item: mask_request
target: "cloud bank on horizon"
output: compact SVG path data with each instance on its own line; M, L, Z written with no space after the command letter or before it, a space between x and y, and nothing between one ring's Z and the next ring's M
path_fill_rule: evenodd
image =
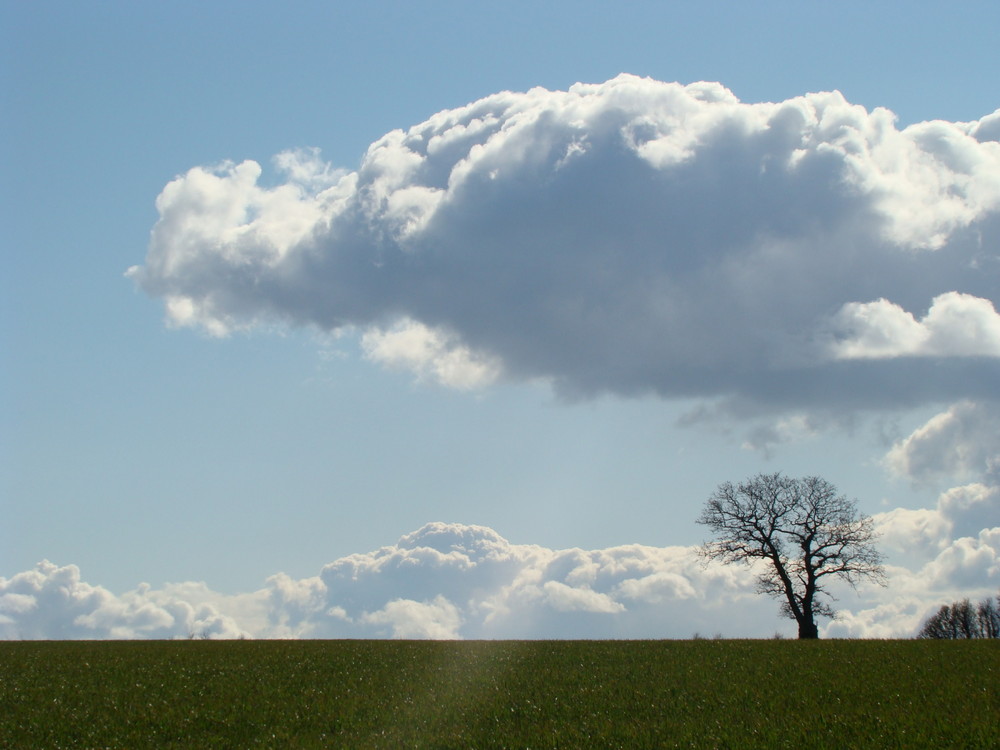
M777 618L777 603L754 593L754 574L749 568L703 564L695 548L629 545L599 550L557 550L508 542L490 528L432 522L386 547L338 559L324 567L319 575L301 580L277 573L256 593L229 595L214 592L204 583L169 584L158 590L144 584L120 596L83 580L77 566L43 563L8 579L0 577L0 639L267 638L685 638L697 633L762 638L786 629ZM998 489L974 485L944 494L936 511L896 510L876 518L890 549L913 554L915 540L930 557L919 567L890 566L891 593L863 586L859 592L840 592L841 615L822 629L824 637L909 637L926 616L959 592L974 598L994 594L1000 579L1000 528L985 529L974 536L951 538L956 524L976 514L995 513L1000 505Z
M163 188L145 264L127 272L149 294L163 299L170 322L217 334L277 324L360 331L365 357L457 388L473 387L498 380L545 380L567 395L644 394L744 401L772 410L901 407L966 399L996 399L1000 365L1000 110L970 123L925 122L898 129L892 112L852 105L839 93L814 93L775 103L743 103L719 83L675 84L623 75L602 84L573 86L567 91L501 92L387 134L372 144L355 172L332 167L314 149L283 153L274 160L282 181L268 186L254 161L193 168Z
M781 628L775 601L755 594L755 573L751 568L704 563L696 547L627 545L597 550L555 550L536 545L511 543L489 527L431 522L379 550L345 556L325 566L317 576L298 580L282 573L270 577L258 592L230 595L214 592L204 583L170 584L158 590L144 584L120 596L83 580L77 566L45 563L0 581L0 639L241 637L270 638L686 638L695 632L765 638ZM932 509L896 508L873 517L887 560L888 587L863 584L858 591L834 590L839 617L824 624L824 637L910 637L938 606L964 596L978 600L1000 591L1000 438L995 429L1000 408L986 414L962 403L938 415L894 445L884 460L889 470L918 482L941 470L954 477L956 462L971 481L943 492Z

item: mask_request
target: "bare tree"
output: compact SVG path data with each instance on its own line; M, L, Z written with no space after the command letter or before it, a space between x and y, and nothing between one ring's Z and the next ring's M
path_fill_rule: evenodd
M979 603L977 611L981 631L983 638L1000 638L1000 594L996 599L996 603L991 599L987 598Z
M917 637L927 639L954 639L959 637L957 630L953 625L952 612L952 607L944 604L936 613L928 618L922 627Z
M965 599L943 606L925 621L917 637L928 639L963 639L996 638L1000 637L1000 609L988 598L976 605ZM996 599L1000 605L1000 595Z
M758 591L782 599L782 612L797 622L799 639L818 638L817 617L833 617L834 610L821 596L830 596L824 587L829 578L839 578L854 587L864 578L885 585L881 555L874 545L876 538L871 518L860 514L855 502L838 493L834 485L819 477L792 478L775 473L758 475L737 485L728 482L721 484L710 498L697 521L711 529L717 540L705 543L701 552L707 559L751 564L759 559L768 563L768 570L758 577Z

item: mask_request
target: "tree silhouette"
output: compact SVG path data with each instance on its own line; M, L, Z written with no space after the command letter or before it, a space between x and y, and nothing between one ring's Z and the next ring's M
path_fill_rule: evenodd
M855 502L838 493L834 485L819 477L792 478L775 473L758 475L737 485L727 482L720 485L708 500L697 522L710 528L717 539L703 544L702 553L706 558L727 563L765 561L769 566L758 577L758 591L782 599L782 612L797 622L799 639L818 638L817 617L833 617L834 610L821 596L829 596L824 587L829 578L840 578L855 587L860 580L867 579L885 585L881 555L874 545L876 537L870 517L859 514Z
M1000 638L1000 595L996 604L989 597L976 605L966 599L942 606L937 612L926 620L918 634L917 638L934 639L959 639Z

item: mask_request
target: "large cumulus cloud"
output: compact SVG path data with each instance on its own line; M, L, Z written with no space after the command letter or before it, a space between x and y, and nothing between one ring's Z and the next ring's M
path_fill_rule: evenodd
M690 635L690 629L705 629L709 620L735 628L735 601L742 612L739 627L758 634L774 632L774 613L753 603L752 580L746 571L703 565L693 549L685 547L658 548L630 545L600 550L554 550L534 545L512 544L488 527L432 523L376 551L347 556L325 566L318 577L300 582L281 575L268 580L274 614L280 613L280 625L287 633L302 637L421 637L480 638L649 637Z
M145 264L129 273L148 293L163 299L172 323L202 327L216 334L275 322L362 331L367 356L462 388L500 378L548 380L568 394L604 393L735 398L783 407L899 405L964 398L995 399L1000 376L1000 110L974 123L926 122L898 129L891 111L854 106L837 92L809 94L778 103L742 103L719 83L671 84L624 75L600 85L575 85L567 91L502 92L384 136L372 144L356 171L335 170L311 150L284 154L275 160L283 181L268 187L256 162L193 168L164 187Z

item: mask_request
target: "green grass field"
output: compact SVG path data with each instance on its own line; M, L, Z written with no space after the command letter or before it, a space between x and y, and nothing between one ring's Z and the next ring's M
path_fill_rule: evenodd
M471 642L342 641L0 642L0 748L316 748L538 748L611 747L780 748L997 748L1000 744L1000 645L995 641L581 641Z

